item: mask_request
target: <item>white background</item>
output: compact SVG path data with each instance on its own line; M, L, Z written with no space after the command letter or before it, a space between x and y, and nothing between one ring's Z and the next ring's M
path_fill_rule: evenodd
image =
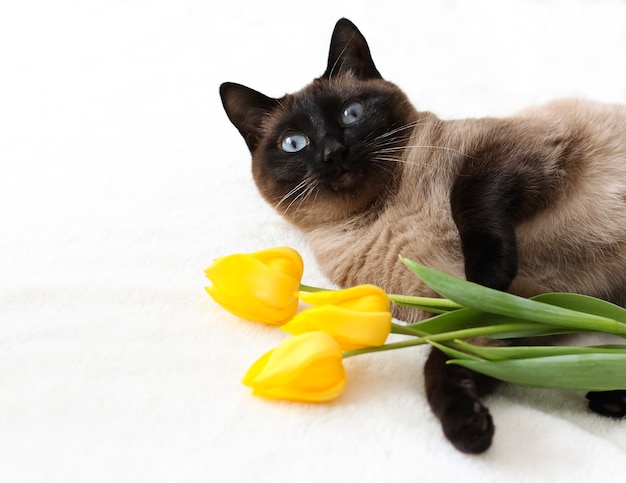
M238 81L273 96L297 89L325 70L328 44L335 21L344 15L354 21L368 39L378 69L407 92L418 108L432 110L444 118L509 114L520 108L556 97L577 96L626 104L626 1L608 1L315 1L73 1L3 1L0 16L0 481L132 481L398 481L622 481L626 456L626 425L587 413L582 394L507 387L488 400L498 427L493 449L478 458L459 454L446 442L426 404L422 388L423 348L348 360L348 386L341 398L331 404L309 405L270 402L252 397L239 380L252 361L286 337L280 331L237 319L221 309L205 294L203 270L217 256L287 243L305 255L305 283L326 285L303 239L264 204L251 181L247 148L222 111L217 89L222 81Z

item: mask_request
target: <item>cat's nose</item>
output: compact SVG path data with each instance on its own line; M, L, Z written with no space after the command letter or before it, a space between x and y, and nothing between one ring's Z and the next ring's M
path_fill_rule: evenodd
M323 158L326 163L338 163L343 161L347 150L345 146L340 142L334 139L332 139L327 141L323 152L324 158Z

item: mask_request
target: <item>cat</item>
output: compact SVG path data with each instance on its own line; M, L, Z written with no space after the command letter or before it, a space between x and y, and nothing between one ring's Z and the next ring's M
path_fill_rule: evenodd
M584 293L626 306L626 107L579 100L560 100L507 117L441 121L434 113L418 111L400 88L380 77L363 34L348 19L340 19L333 30L326 72L299 91L275 99L233 82L220 85L220 94L227 116L243 137L251 153L253 178L263 198L306 235L322 271L340 287L372 282L388 292L428 296L436 295L399 262L399 254L441 271L500 290L526 296L555 291ZM494 433L493 419L480 399L495 389L496 381L446 362L444 354L433 348L424 367L425 391L434 414L440 419L444 434L459 451L479 454L490 447ZM589 405L595 411L615 418L626 414L626 390L588 394ZM407 321L421 320L430 314L395 306L393 315Z

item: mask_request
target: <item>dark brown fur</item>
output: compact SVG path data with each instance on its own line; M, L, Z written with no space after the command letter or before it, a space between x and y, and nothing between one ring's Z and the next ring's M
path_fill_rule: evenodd
M399 254L448 273L488 286L527 296L549 291L580 292L626 305L626 108L583 101L559 101L509 117L445 121L428 112L417 112L400 88L382 78L375 67L365 39L351 22L341 19L334 30L326 73L300 91L275 100L238 84L223 84L220 91L226 112L245 140L252 154L254 179L263 197L287 219L305 233L324 272L341 287L373 282L390 293L435 295L399 263ZM479 398L492 390L496 382L456 366L446 365L444 355L434 350L425 367L426 394L448 438L461 451L478 454L490 446L494 428L489 412ZM618 417L626 405L623 392L592 396L591 408ZM285 152L281 143L291 134L303 135L308 144L296 152ZM395 315L406 320L419 320L428 314L397 308ZM355 102L364 109L356 122L341 116Z

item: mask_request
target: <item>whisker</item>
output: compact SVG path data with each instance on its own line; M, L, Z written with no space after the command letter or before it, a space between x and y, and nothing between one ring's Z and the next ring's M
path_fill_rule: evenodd
M276 209L291 196L295 194L298 191L306 187L307 181L307 179L305 178L280 199L278 203L276 203L275 207Z
M406 149L428 149L443 150L452 152L466 156L468 155L464 151L444 146L432 145L406 145L404 146L400 146L392 147L392 146L380 149L379 152L390 152L403 151Z
M372 161L373 164L375 164L381 169L391 175L393 175L393 171L386 165L388 165L390 161L393 162L397 161L395 160L379 160L377 159Z
M299 201L297 206L296 211L306 202L313 192L315 192L317 198L318 191L317 188L319 185L319 181L316 179L314 179L313 182L308 185L306 189L297 196L289 205L285 211L285 214L289 208L297 201Z
M282 198L280 204L291 196L298 192L296 196L291 200L287 206L283 211L283 215L287 213L296 202L298 202L298 206L301 206L304 201L310 196L313 191L315 191L319 184L319 181L308 176L295 187L286 195ZM276 208L279 207L277 203Z
M427 121L417 120L398 127L384 133L373 139L379 139L388 137L393 135L399 132L409 129L413 129L418 126L439 125L441 121L432 122L434 121ZM410 137L411 133L407 136Z
M392 138L383 139L365 140L363 144L365 149L366 149L370 152L372 152L392 147L398 147L407 144L410 140L410 136L397 136Z
M410 163L410 162L401 158L390 156L378 156L374 158L371 160L375 162L380 161L386 161L402 163Z
M387 131L379 135L375 139L380 139L392 136L397 133L405 130L412 129L418 126L423 126L431 123L424 123L419 121L415 121L404 125L400 126L389 131Z

